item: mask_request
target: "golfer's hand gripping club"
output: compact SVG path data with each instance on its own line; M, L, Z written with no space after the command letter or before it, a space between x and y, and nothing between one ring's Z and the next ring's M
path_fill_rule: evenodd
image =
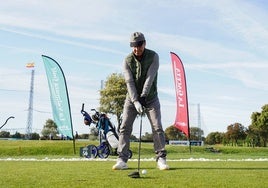
M134 101L134 105L138 113L141 114L143 113L143 107L139 101Z

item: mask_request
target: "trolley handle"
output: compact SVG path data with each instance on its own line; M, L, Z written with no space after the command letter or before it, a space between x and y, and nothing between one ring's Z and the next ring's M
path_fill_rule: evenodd
M81 114L84 116L84 120L88 122L87 123L86 125L90 125L92 123L92 119L90 115L84 110L84 104L83 102L81 110Z

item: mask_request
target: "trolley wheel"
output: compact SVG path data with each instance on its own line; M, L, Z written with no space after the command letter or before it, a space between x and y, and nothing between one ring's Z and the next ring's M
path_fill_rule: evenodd
M109 147L106 143L102 143L98 148L98 156L101 158L106 158L110 155L110 151Z
M81 156L88 158L96 158L98 153L97 151L97 147L94 145L89 145L87 146L82 149L82 153Z
M91 152L92 154L95 159L98 155L98 148L94 145L93 147L92 145Z

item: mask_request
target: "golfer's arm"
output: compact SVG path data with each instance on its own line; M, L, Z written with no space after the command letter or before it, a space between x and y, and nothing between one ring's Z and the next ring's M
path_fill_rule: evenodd
M130 98L132 102L136 101L138 100L138 96L136 88L134 79L131 71L129 67L125 61L124 64L123 69L125 81L127 86L127 90Z
M146 97L148 94L155 78L155 77L157 74L159 67L159 56L156 54L155 54L153 62L149 68L147 73L145 82L143 88L142 94L141 95L142 97Z

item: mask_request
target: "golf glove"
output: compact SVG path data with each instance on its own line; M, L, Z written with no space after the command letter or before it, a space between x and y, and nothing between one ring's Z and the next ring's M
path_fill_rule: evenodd
M134 105L138 113L141 114L143 113L143 108L139 101L134 101Z

